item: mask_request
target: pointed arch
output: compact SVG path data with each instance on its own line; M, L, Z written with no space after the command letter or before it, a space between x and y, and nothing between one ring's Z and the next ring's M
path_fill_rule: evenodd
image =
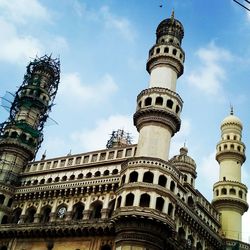
M85 208L84 204L81 202L77 202L79 203L74 204L73 208L72 217L73 220L82 220L83 218L83 212Z
M92 210L90 215L90 219L96 219L101 218L101 215L102 217L101 211L103 207L103 203L99 200L98 200L96 201L95 201L91 204L90 209Z

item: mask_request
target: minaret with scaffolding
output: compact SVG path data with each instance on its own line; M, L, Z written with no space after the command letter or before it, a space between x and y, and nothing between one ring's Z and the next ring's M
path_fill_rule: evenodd
M8 120L0 125L0 195L2 200L2 205L0 211L0 221L5 213L9 211L9 207L11 206L14 187L19 185L19 176L28 162L35 158L36 153L40 146L43 139L43 135L42 131L53 103L58 87L60 76L60 64L58 59L53 59L49 56L46 55L42 57L34 59L27 67L27 71L24 77L23 83L17 91L15 95L14 100L10 108L10 114Z

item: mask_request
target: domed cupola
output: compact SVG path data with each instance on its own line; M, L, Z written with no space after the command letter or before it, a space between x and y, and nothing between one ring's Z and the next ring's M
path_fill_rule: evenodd
M194 186L194 179L195 179L197 175L196 168L196 164L194 160L189 156L186 154L188 154L188 150L186 146L180 148L180 154L178 155L176 155L169 160L169 162L184 174L184 180L190 184Z

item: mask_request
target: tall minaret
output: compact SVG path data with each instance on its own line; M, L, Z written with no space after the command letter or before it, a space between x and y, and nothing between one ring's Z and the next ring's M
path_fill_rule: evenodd
M147 70L150 75L149 87L141 92L137 98L137 109L134 115L134 123L139 133L139 139L137 149L137 156L147 156L160 158L166 160L168 160L170 143L171 138L180 128L181 121L179 117L182 109L182 100L176 92L176 81L183 73L183 66L185 55L181 47L182 39L184 35L184 30L182 24L174 18L174 13L172 12L171 18L166 19L161 22L157 28L156 33L156 44L150 49L147 64Z
M49 56L43 56L45 57L37 58L27 66L27 73L25 74L23 83L17 91L13 102L10 109L10 115L8 119L5 123L0 124L0 195L1 199L0 214L0 222L7 223L15 187L19 185L20 179L20 174L29 161L33 159L43 139L42 129L47 118L57 91L59 81L60 65L58 59L53 59Z
M219 211L221 213L222 233L226 238L237 240L241 240L242 236L242 215L248 210L247 197L247 188L241 181L241 167L245 160L245 145L241 142L242 134L242 124L239 118L234 115L232 109L230 115L223 120L221 124L221 140L217 146L217 150L216 159L220 165L219 181L214 184L213 189L214 197L212 203Z

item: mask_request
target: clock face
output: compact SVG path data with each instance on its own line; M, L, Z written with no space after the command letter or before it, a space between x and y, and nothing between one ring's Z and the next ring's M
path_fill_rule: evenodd
M63 218L65 215L66 211L66 207L61 207L58 211L58 216L59 218Z

